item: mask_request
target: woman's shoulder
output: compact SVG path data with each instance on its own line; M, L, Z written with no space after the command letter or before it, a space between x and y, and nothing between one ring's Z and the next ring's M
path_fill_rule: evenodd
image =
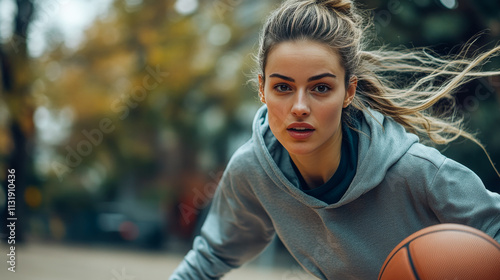
M255 169L260 165L259 161L255 153L255 144L253 140L254 139L250 139L236 150L231 157L226 168L230 172L235 175L242 175L246 174L249 170Z
M414 179L419 178L421 179L426 178L429 184L433 184L438 177L472 177L476 178L477 176L474 172L465 165L446 156L436 149L420 143L415 143L399 161L399 169L406 170Z
M429 165L433 166L437 169L443 164L447 157L445 156L435 148L427 146L421 143L414 143L409 149L405 155L410 158L411 162L415 163L415 165L429 164Z

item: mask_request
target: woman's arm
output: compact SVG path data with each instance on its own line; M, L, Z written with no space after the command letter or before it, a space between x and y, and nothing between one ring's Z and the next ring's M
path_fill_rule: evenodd
M195 238L192 249L186 256L170 278L170 280L205 279L218 279L232 269L240 266L261 252L272 239L274 235L274 230L270 219L251 189L248 171L238 162L233 161L228 166L214 197L206 220L201 230L201 234Z
M487 190L479 177L466 167L450 159L446 159L440 167L432 182L428 195L428 201L433 211L441 222L458 223L468 225L481 230L500 242L500 195Z

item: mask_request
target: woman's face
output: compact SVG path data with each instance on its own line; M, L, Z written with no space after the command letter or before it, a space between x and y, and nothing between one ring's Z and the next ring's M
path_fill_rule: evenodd
M278 140L287 150L292 155L302 155L320 153L331 151L331 147L337 147L341 137L340 125L342 108L348 106L354 96L357 82L353 79L347 89L345 83L345 70L341 65L339 55L325 44L309 41L291 41L281 43L274 47L268 55L265 69L265 78L259 76L261 100L267 105L270 129Z

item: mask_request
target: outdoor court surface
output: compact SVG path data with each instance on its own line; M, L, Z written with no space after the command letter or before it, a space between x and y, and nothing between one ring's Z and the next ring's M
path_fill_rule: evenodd
M169 254L165 251L153 252L127 249L105 248L97 246L71 245L66 245L55 243L30 242L20 247L16 247L16 273L8 271L6 245L1 243L0 247L2 264L0 274L0 279L5 280L131 280L166 280L181 260L182 254ZM271 268L256 264L257 260L229 273L222 279L233 280L265 280L269 279L290 280L303 280L316 279L304 273L302 269L295 264L285 265Z

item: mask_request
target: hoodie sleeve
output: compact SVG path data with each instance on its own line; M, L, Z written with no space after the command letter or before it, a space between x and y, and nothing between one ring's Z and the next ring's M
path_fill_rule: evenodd
M248 176L252 167L233 161L229 164L216 192L206 220L201 230L201 234L195 238L192 249L188 253L169 279L173 280L204 279L218 279L231 270L238 267L258 254L270 243L275 233L272 223L267 214L255 196L248 180Z
M458 223L467 225L481 230L491 236L500 243L500 195L487 190L478 176L466 167L450 159L446 159L439 168L433 180L429 189L428 198L430 206L438 218L442 223Z

